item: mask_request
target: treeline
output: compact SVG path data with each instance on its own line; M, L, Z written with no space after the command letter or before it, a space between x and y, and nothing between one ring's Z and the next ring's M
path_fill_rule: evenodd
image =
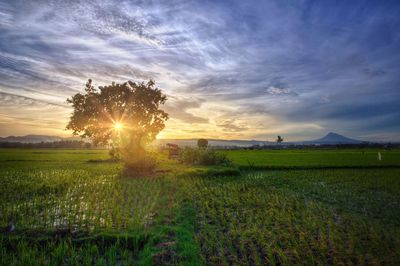
M78 149L82 148L86 149L95 148L91 143L83 141L73 140L61 140L63 141L45 142L34 143L12 142L0 142L0 148L71 148Z
M320 144L318 145L314 144L306 145L308 144L302 145L295 144L279 145L260 146L256 145L248 148L249 149L347 149L351 148L356 149L361 149L366 148L364 149L375 148L385 148L383 149L399 148L400 144L398 143L372 143L364 142L366 143L354 144Z
M310 145L302 144L303 145L297 144L288 144L266 145L255 145L246 147L232 146L213 146L212 149L239 150L271 150L294 149L300 149L298 150L305 149L359 149L380 148L387 149L400 148L400 143L370 143L364 142L366 143L354 144L322 144L318 145L314 144Z

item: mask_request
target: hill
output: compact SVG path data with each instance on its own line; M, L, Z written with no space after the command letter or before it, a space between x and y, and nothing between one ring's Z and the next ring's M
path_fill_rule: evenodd
M239 147L246 147L258 145L262 146L267 145L273 145L277 144L274 142L265 141L251 140L233 140L213 139L208 139L208 142L210 146L232 147L234 146ZM163 145L167 143L172 143L176 144L180 146L197 146L197 139L157 139L155 142L156 145Z
M49 142L60 141L64 139L62 138L57 136L39 135L28 135L24 136L16 136L0 137L0 142L12 142L31 143Z
M336 133L332 132L330 132L325 136L321 138L314 140L298 142L295 142L295 144L312 145L328 145L347 144L359 144L363 142L363 141L352 139Z
M289 142L285 142L282 144L291 145L326 145L349 144L359 144L363 142L363 141L352 139L336 133L330 132L325 136L321 138L315 140L303 141ZM71 140L82 140L78 137L74 137L64 138L58 136L40 135L28 135L24 136L11 136L0 138L0 142L13 142L30 143L51 142ZM261 146L270 145L276 145L276 142L253 140L235 140L213 139L208 139L209 144L210 146L231 147L248 147L257 145ZM172 143L176 144L180 146L197 146L197 139L158 139L153 143L156 145L164 145L167 143Z

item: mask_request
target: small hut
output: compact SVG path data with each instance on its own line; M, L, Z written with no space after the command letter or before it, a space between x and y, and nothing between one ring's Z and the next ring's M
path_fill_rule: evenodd
M168 149L169 154L169 158L171 158L176 159L179 155L180 148L177 144L167 143L166 145Z

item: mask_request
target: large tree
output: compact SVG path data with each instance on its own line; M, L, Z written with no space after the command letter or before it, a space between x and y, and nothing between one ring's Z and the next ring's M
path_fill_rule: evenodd
M73 131L73 134L92 139L94 144L111 145L114 156L120 156L127 164L132 166L140 164L142 159L146 157L145 145L154 139L161 130L165 127L164 123L168 118L168 114L159 108L163 105L167 99L160 89L156 88L154 81L137 83L130 81L120 84L113 83L108 86L99 87L95 89L90 78L86 84L85 93L78 93L66 101L75 109L66 128Z

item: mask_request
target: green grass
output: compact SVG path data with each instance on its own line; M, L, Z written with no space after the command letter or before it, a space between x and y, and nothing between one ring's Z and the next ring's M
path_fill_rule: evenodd
M398 186L400 170L392 171L380 170L374 174L366 175L362 172L343 170L328 171L314 170L312 171L295 171L256 173L248 173L241 177L232 177L201 179L189 178L188 182L195 184L192 191L196 206L198 223L197 228L198 233L197 238L201 246L203 256L207 258L210 265L246 264L251 263L256 265L271 264L375 264L397 264L400 260L399 193L382 186L372 190L370 184L382 175ZM334 181L333 176L346 176L346 182Z
M229 158L237 165L243 168L250 169L264 169L295 168L333 168L337 167L346 168L355 168L384 167L392 166L393 167L400 167L400 150L360 150L342 149L344 150L238 150L226 151ZM382 160L378 161L378 151L382 156Z
M97 247L99 251L90 260L96 264L113 264L111 258L117 256L118 261L129 265L138 260L139 254L147 242L153 242L153 225L161 222L166 211L165 205L172 200L175 192L170 180L160 177L137 179L121 177L122 163L94 163L90 160L104 160L108 158L107 151L103 150L18 150L8 149L0 151L0 228L5 228L11 225L16 229L12 232L3 233L1 252L5 254L4 261L13 261L17 264L25 266L26 259L44 265L57 263L61 251L65 259L72 258L67 264L76 265L84 264L89 251ZM120 244L126 235L133 239L140 239L125 247ZM99 245L98 240L104 238L109 239ZM58 254L54 256L44 256L44 254ZM118 249L118 255L114 254L114 249ZM57 240L52 236L57 234Z
M180 164L159 156L161 172L153 177L131 178L121 176L122 163L107 161L107 150L0 149L0 265L218 265L365 264L398 265L400 260L400 150L380 151L384 160L377 161L377 150L227 151L234 163L233 167L194 167ZM10 225L16 228L10 232Z

